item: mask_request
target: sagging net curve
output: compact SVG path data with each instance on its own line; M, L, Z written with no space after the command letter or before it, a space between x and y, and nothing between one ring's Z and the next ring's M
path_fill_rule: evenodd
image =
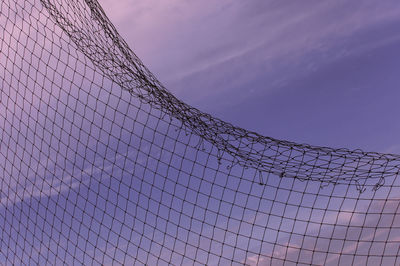
M80 25L68 19L67 15L60 12L58 7L48 2L44 3L57 23L69 36L83 53L109 78L140 99L181 122L183 128L201 137L199 142L206 141L210 143L219 150L221 157L223 152L232 156L232 166L238 164L245 167L252 167L263 173L271 173L283 177L292 177L304 180L316 180L328 183L349 183L353 182L360 186L364 179L377 179L376 188L382 185L386 176L396 176L400 170L400 156L388 154L370 153L359 150L336 149L303 145L262 136L256 133L247 131L204 113L182 102L169 93L130 49L107 18L97 2L93 1L85 1L91 10L91 21L87 24ZM85 17L81 17L79 21L85 21Z
M278 140L239 128L204 113L180 101L167 91L126 44L95 0L2 1L0 5L0 32L1 36L0 79L1 83L0 114L1 145L0 150L1 195L0 216L0 264L78 264L199 265L258 265L305 264L326 265L375 264L395 265L399 263L400 231L399 199L400 185L398 179L400 157L395 155L319 147Z

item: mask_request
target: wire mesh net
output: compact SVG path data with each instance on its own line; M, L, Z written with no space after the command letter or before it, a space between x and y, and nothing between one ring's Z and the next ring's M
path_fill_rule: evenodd
M221 265L280 265L301 264L330 265L371 264L398 265L400 244L399 183L400 156L312 146L273 139L236 127L202 112L180 101L167 91L143 64L119 35L96 0L17 0L0 2L0 190L0 264L52 264Z

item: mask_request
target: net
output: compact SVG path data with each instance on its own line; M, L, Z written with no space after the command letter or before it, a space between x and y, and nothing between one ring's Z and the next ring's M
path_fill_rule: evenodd
M178 100L156 79L122 39L96 0L17 0L0 2L0 137L0 240L0 264L44 264L229 265L286 265L297 264L332 265L371 264L398 265L400 244L399 183L400 156L351 150L312 146L274 139L236 127L202 112Z

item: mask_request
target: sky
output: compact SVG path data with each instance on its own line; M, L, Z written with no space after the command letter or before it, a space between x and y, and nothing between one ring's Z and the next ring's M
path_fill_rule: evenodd
M263 187L253 180L259 173L254 168L232 167L226 156L219 160L219 151L207 142L201 151L198 137L181 128L178 122L162 117L151 106L141 103L118 85L104 77L83 54L75 50L69 36L53 25L38 2L16 0L16 4L4 3L0 18L1 47L0 60L0 131L1 135L0 158L1 189L0 208L0 263L17 262L102 263L125 262L190 264L197 260L211 265L230 264L229 258L252 265L269 263L268 255L281 260L350 265L354 257L338 257L335 253L359 254L379 264L382 249L389 254L384 258L388 264L397 256L400 234L398 208L399 181L389 182L378 191L361 194L352 186L340 185L322 189L318 182L303 182L292 178L267 177ZM280 139L325 146L356 148L372 151L400 153L398 113L400 51L396 48L400 45L400 3L393 1L267 1L99 0L104 10L128 44L145 64L174 95L199 109L243 128Z
M201 110L241 127L272 137L317 145L349 148L392 153L400 152L400 145L397 141L400 130L396 115L400 110L396 100L399 96L400 77L398 73L400 52L397 48L400 42L399 24L400 4L396 1L303 1L185 1L101 0L101 4L112 21L133 50L166 87L179 98Z
M267 136L320 146L342 147L389 153L400 153L400 144L398 138L400 131L397 115L400 111L399 99L400 37L400 3L396 1L291 1L165 1L101 0L100 2L111 20L136 54L166 87L170 91L180 99L212 115L239 126ZM357 226L363 218L354 218L350 210L352 205L347 202L340 207L344 212L331 212L323 218L325 222L335 220L337 224L350 224ZM363 252L361 247L349 240L342 252ZM322 229L313 225L307 227L308 235L329 233L329 228ZM248 264L267 263L257 256L248 256L246 260ZM288 259L292 251L278 249L270 250L277 258L285 253ZM275 243L287 243L294 240L291 236L279 235ZM325 258L325 263L335 265L338 261L338 257ZM292 225L290 220L281 221L281 230ZM348 233L344 228L334 229L341 236ZM378 240L380 233L367 232ZM344 259L339 262L343 264L355 263ZM376 222L370 220L366 223L370 226ZM318 200L323 208L323 197ZM326 243L318 242L321 249ZM274 235L273 230L265 234ZM268 226L273 226L272 220Z

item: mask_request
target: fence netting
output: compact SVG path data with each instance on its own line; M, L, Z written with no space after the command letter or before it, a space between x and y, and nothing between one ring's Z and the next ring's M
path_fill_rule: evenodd
M0 3L0 261L4 265L64 264L189 265L337 265L399 265L400 229L400 183L397 177L400 167L400 156L387 154L304 145L263 136L232 125L202 112L178 100L155 78L119 35L96 0L7 0Z

